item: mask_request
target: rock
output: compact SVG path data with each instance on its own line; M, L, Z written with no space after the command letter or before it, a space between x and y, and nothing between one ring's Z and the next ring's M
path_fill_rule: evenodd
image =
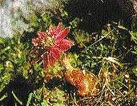
M28 26L24 23L20 21L22 21L20 18L20 14L18 10L21 10L23 14L21 15L28 16L29 16L31 12L30 8L28 7L31 6L31 8L35 10L41 8L45 7L47 3L48 0L31 0L31 2L30 2L27 0L0 0L0 37L12 37L13 35L13 31L11 30L15 29L24 30L24 27ZM11 24L14 23L14 25Z

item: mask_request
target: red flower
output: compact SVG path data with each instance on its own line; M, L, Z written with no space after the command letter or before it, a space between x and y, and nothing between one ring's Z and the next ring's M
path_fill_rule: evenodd
M32 39L32 42L34 46L34 48L32 52L33 53L37 54L36 59L34 59L34 62L39 61L41 59L43 59L43 64L44 68L47 68L49 66L53 66L56 60L60 59L60 56L62 52L66 51L71 48L71 47L73 44L73 42L69 40L65 39L65 38L69 32L70 30L69 28L65 28L63 31L62 26L62 25L60 22L57 27L58 28L53 28L55 27L51 26L48 28L50 29L45 32L38 32L38 37L34 39ZM41 58L38 58L39 57Z

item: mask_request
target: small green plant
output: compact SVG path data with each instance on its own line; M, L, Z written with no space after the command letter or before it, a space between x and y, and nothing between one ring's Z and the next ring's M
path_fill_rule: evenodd
M136 82L137 74L137 31L130 31L121 24L115 23L108 24L104 27L98 32L92 33L86 31L88 30L81 29L80 23L84 23L82 16L81 18L75 17L73 20L71 15L60 5L61 1L60 1L52 8L45 9L41 11L37 10L31 10L32 14L31 13L28 17L22 16L21 20L24 24L20 25L19 29L16 28L13 38L0 38L0 105L5 106L13 105L18 106L76 106L113 106L118 105L122 106L128 104L132 106L136 105L137 87L137 80ZM85 23L83 27L87 27L91 26ZM12 23L16 22L16 18Z

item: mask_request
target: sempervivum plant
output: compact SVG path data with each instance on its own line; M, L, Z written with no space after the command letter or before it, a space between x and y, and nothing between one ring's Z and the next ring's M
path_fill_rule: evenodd
M70 30L68 27L63 30L62 28L62 24L60 22L56 28L55 27L51 25L47 31L46 32L42 32L40 31L36 34L38 34L38 37L33 39L32 38L32 42L34 46L33 51L32 49L31 53L36 55L37 56L33 59L32 64L37 62L41 60L43 60L43 66L46 70L49 66L53 66L55 62L55 61L59 60L62 53L62 52L66 51L72 47L73 43L73 42L67 39L65 39Z
M97 78L93 75L89 73L85 73L85 74L80 70L71 70L73 71L69 71L65 73L65 80L76 87L77 89L77 91L78 95L83 96L90 96L97 95L98 91L97 87L96 86L97 82Z
M98 91L97 86L96 87L98 80L96 76L92 74L87 72L83 72L83 71L79 69L73 68L67 59L64 59L64 63L67 70L64 75L66 81L77 88L77 91L78 95L83 96L90 96L97 95Z

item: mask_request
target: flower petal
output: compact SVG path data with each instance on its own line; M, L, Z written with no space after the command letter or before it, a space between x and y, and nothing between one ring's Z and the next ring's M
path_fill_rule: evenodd
M43 65L45 69L49 67L49 66L53 66L56 60L58 60L60 57L60 52L58 48L54 48L54 47L50 49L48 53L47 53L42 57L44 57L43 61Z
M64 30L59 33L55 35L56 40L61 40L65 38L70 31L70 28L65 28Z
M59 34L62 30L62 23L59 23L55 31L55 35Z
M58 48L62 51L66 51L72 47L73 46L73 42L69 40L65 39L62 40L56 43Z
M45 54L43 58L43 67L46 69L48 66L48 61L47 54Z
M52 48L51 51L51 55L54 57L52 58L59 59L60 57L60 52L58 48Z
M55 62L55 58L53 57L51 53L49 53L48 56L48 64L49 66L53 66Z
M37 32L38 37L40 38L44 38L48 36L46 32L39 32L41 31Z
M38 46L39 44L39 38L35 38L37 39L32 39L32 42L34 46Z

